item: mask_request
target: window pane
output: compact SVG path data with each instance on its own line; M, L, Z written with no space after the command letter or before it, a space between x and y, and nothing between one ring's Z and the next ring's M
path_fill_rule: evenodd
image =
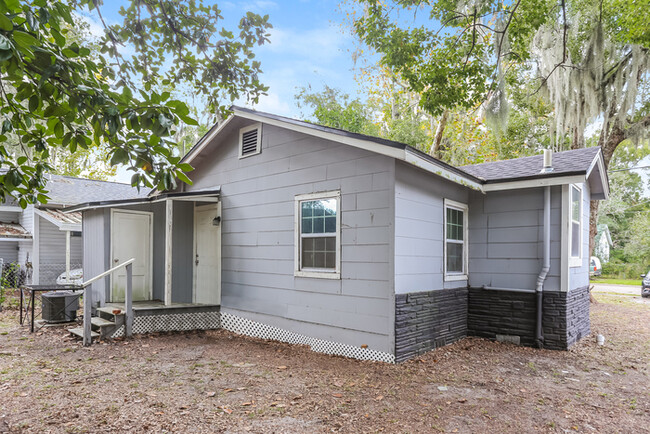
M336 216L327 216L329 217L325 217L325 233L335 233L336 231Z
M334 269L336 268L336 262L335 264L336 258L336 253L334 252L327 252L326 255L326 259L325 268L329 268Z
M580 192L577 188L573 187L572 188L572 219L575 221L580 221Z
M321 216L317 217L313 217L313 232L311 233L324 233L324 222L325 218Z
M308 234L312 233L312 219L310 218L303 218L302 221L302 225L301 230L303 234Z
M314 238L303 238L302 243L302 263L303 267L309 267L313 266L314 260Z
M301 203L301 217L303 225L302 234L314 233L336 233L337 203L336 199L305 201ZM305 223L309 220L310 224Z
M446 267L447 272L456 273L454 272L463 273L463 244L455 243L447 243L446 262L447 269Z
M329 237L307 238L306 237L302 239L302 268L315 268L336 269L336 237Z
M463 211L458 210L450 208L447 208L447 226L446 231L447 235L447 239L458 240L463 240L464 235L463 226L464 225L463 218Z
M580 223L572 223L571 246L571 257L580 257Z

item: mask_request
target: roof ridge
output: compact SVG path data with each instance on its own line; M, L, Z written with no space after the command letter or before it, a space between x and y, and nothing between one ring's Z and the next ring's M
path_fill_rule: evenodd
M516 160L523 160L537 158L543 158L543 153L536 154L522 157L517 157L499 160L479 163L462 165L457 167L459 168L474 167L482 165L494 164ZM566 150L562 151L557 151L553 153L554 156L558 155L562 155L573 152L577 153L581 152L585 152L588 150L597 149L601 148L597 145L583 148Z
M62 178L85 181L96 182L100 182L120 185L131 186L131 184L124 182L115 181L103 180L86 178L80 177L76 177L68 175L50 174L48 175L50 175Z

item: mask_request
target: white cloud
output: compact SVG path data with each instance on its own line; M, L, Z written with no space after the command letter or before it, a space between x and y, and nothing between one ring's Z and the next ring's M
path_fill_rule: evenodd
M319 63L328 61L343 54L344 48L349 42L349 36L345 35L335 26L324 27L300 31L289 29L273 28L270 32L270 44L264 46L261 50L267 50L272 53L286 55L293 57L305 59L310 59Z
M247 2L242 5L242 9L253 12L260 13L264 14L270 11L278 8L278 4L276 2L269 0L254 0L256 1Z

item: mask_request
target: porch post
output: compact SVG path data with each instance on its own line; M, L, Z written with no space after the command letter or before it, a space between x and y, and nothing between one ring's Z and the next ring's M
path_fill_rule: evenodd
M132 335L134 316L132 305L132 268L133 264L129 263L126 267L126 280L125 303L125 337L131 337Z
M164 283L165 287L164 298L165 305L171 305L172 301L172 240L173 230L172 232L173 224L173 201L169 199L165 201L166 207L165 220L166 224L165 226L166 230L165 235L165 276Z
M66 264L65 262L66 270L66 280L67 284L70 284L70 258L71 254L70 237L70 232L69 230L65 232L66 240Z

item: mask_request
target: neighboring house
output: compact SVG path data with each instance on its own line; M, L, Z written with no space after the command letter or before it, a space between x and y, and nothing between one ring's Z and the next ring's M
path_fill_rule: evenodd
M598 224L597 227L597 232L594 243L594 255L598 257L603 263L608 263L610 256L610 250L613 246L611 235L607 224Z
M138 196L137 190L126 184L92 180L56 175L48 175L46 187L50 201L46 204L29 205L24 209L14 203L0 204L0 256L5 264L17 264L25 273L26 281L33 284L53 284L58 276L66 270L66 266L71 269L82 268L81 213L62 213L65 208L81 201L88 201L134 197Z
M83 213L84 274L95 275L134 256L134 298L150 305L159 300L160 309L135 318L134 331L221 327L248 335L310 345L316 351L391 362L404 360L470 335L564 350L589 332L589 201L608 198L608 183L600 149L590 148L554 154L551 171L543 171L542 156L455 168L406 145L237 107L232 116L210 130L183 159L194 166L193 185L135 200L90 202L72 208ZM93 294L99 305L123 301L124 275L94 283ZM193 308L211 310L212 318L193 316Z

